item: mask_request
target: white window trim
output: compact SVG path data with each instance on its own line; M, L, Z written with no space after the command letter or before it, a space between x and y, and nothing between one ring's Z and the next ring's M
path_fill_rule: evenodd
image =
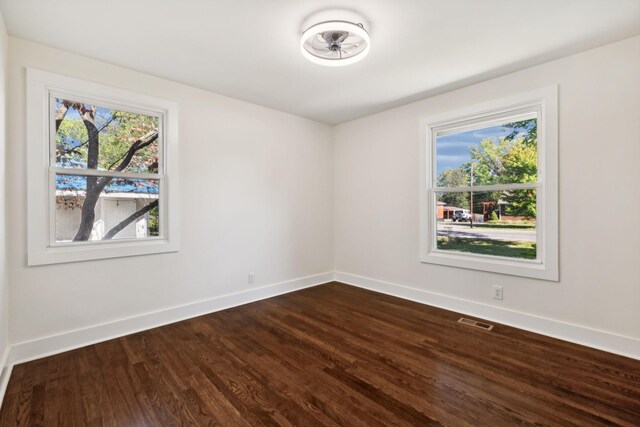
M420 118L420 252L419 257L422 262L554 281L558 281L558 147L558 87L556 85L440 114ZM538 125L538 182L535 186L537 191L537 248L538 256L536 260L520 260L477 254L460 254L435 249L436 213L434 191L433 160L435 149L433 138L434 129L466 121L480 121L486 117L499 115L536 105L540 110L540 119ZM473 187L475 191L482 191L482 186Z
M44 71L27 68L27 144L28 266L121 257L179 251L178 165L178 107L176 103L99 84ZM164 159L159 172L165 175L160 181L161 201L159 205L162 236L145 239L133 239L60 244L51 241L55 201L50 182L57 169L50 166L50 143L51 139L50 112L51 104L50 97L51 93L74 97L80 100L91 100L107 106L115 106L138 112L148 112L161 118L161 131L163 136L159 149ZM139 178L145 178L144 174L135 174ZM109 174L100 172L101 176Z

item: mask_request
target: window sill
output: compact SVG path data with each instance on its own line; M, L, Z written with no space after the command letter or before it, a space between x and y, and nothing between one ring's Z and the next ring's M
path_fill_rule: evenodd
M129 240L125 241L117 241L101 244L86 243L81 245L48 247L41 251L28 252L28 266L33 266L93 260L115 258L153 254L175 252L179 251L179 246L177 242L164 239L150 239L137 242Z
M420 261L426 263L491 272L546 280L551 281L558 281L558 269L544 264L538 260L511 260L507 258L498 258L493 256L454 254L441 251L434 251L427 253L420 254Z

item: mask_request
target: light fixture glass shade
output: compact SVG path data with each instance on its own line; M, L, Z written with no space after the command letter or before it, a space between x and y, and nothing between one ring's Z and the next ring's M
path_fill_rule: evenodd
M362 59L368 54L370 47L370 41L369 36L363 25L345 21L326 21L312 26L302 34L300 45L303 56L315 63L328 66L341 66L354 63Z

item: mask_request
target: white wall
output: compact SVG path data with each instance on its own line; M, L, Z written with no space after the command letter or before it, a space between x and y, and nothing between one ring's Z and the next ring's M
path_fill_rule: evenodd
M640 339L640 222L633 220L640 212L640 38L637 37L331 128L314 122L14 38L9 38L9 124L7 146L9 281L11 287L10 342L14 344L278 282L334 270L340 271ZM178 253L26 268L25 65L177 101L180 105L182 250ZM555 283L418 263L418 118L424 116L557 83L560 89L560 282ZM492 284L503 285L505 298L501 303L490 298ZM2 326L6 332L6 289L2 289ZM247 272L256 272L256 285L247 284ZM0 277L7 270L0 255Z
M335 207L335 270L458 298L491 305L634 338L640 338L640 36L619 42L337 126L334 130ZM418 259L419 246L419 134L418 121L420 116L442 112L558 83L559 87L559 109L560 279L557 283L420 263ZM491 300L491 285L504 286L504 301Z
M6 170L5 150L6 148L6 126L5 113L7 78L7 70L8 38L3 19L0 13L0 371L3 369L2 361L9 344L9 288L7 270L6 250L7 246L6 229L6 201L5 192Z
M97 324L283 281L332 271L332 131L329 126L189 87L15 38L9 38L9 94L8 183L10 203L8 211L10 252L8 257L12 300L10 337L12 344ZM175 101L180 105L180 167L181 251L176 253L36 267L26 267L25 67L34 67ZM248 272L255 272L256 285L247 284Z

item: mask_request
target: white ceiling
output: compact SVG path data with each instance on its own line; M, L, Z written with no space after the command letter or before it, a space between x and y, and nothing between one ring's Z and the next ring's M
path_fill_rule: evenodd
M317 0L0 0L0 7L10 35L30 40L326 123L335 124L593 47L640 34L640 0L345 0L338 2ZM371 52L363 61L347 67L324 67L310 63L299 53L299 39L304 23L314 13L327 10L330 5L357 12L363 17L371 37Z

